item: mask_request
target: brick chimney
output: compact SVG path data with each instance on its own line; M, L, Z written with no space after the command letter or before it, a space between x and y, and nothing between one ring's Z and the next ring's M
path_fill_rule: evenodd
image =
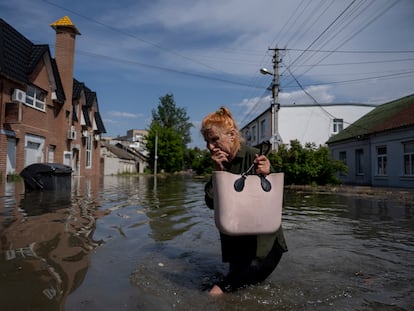
M55 57L57 64L61 80L64 90L66 99L66 103L72 104L73 82L75 46L76 35L80 35L80 33L68 16L64 16L64 17L49 25L56 31L55 50Z

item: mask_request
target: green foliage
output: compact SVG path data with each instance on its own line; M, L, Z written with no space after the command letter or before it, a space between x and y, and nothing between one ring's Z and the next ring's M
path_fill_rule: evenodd
M344 172L348 169L342 162L333 160L329 155L328 147L324 146L317 147L314 143L308 143L303 147L298 140L291 140L289 150L285 145L281 145L277 153L272 153L269 155L269 159L274 167L279 171L285 173L285 184L316 185L337 184L341 181L336 177L336 173L340 172Z
M212 171L213 166L212 164L211 155L209 151L205 149L203 150L200 149L196 147L195 148L187 150L185 157L186 168L190 168L198 175L210 174Z
M191 140L190 129L193 125L188 122L189 119L184 108L177 108L172 94L168 94L160 98L160 102L157 109L152 111L153 120L152 121L146 137L147 145L147 149L149 152L149 162L150 166L154 171L155 157L155 147L157 147L157 172L162 170L168 173L180 171L184 169L184 157L186 146Z
M152 114L153 121L161 126L169 129L173 129L177 134L181 136L182 142L184 146L191 142L191 137L190 130L193 125L189 122L189 118L185 108L180 108L176 107L176 103L172 94L167 94L164 96L159 98L160 102L158 106L157 110L153 109Z

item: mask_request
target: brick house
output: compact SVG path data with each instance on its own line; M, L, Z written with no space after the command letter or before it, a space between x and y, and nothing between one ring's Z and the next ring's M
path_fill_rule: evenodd
M99 112L96 93L74 78L74 64L76 35L81 35L70 19L66 16L51 24L56 33L55 54L53 59L48 45L43 45L34 44L0 18L0 164L1 180L6 180L5 176L21 172L24 167L33 163L48 162L61 163L69 165L73 168L73 174L81 176L93 176L101 173L100 148L100 135L106 131Z

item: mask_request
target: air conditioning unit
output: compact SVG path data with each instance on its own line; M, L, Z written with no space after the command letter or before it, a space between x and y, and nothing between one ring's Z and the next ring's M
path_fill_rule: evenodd
M100 141L100 137L101 138L99 134L95 134L94 136L94 140L96 141Z
M71 126L71 128L68 132L68 134L67 139L70 140L75 140L76 138L76 134L75 127L73 126Z
M18 89L14 89L12 96L12 101L16 102L25 103L26 99L26 93L22 90Z

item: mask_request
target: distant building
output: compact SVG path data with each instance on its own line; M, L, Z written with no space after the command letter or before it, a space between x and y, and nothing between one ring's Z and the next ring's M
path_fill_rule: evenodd
M345 184L414 188L414 94L381 105L363 116L351 125L336 135L330 138L327 143L333 159L342 161L348 166L348 173L338 176Z
M110 142L102 141L101 144L101 156L104 168L103 175L115 175L129 173L144 173L144 171L147 166L147 159L144 155L140 153L135 150L125 146L119 143L111 144Z
M139 129L131 129L127 131L127 135L125 136L121 136L116 138L112 138L111 140L117 142L121 143L121 144L137 151L142 154L146 156L148 155L148 150L147 152L146 145L145 136L149 134L147 130Z
M289 144L291 140L298 140L303 146L307 143L314 143L318 146L325 145L326 141L333 135L338 133L363 115L375 108L377 106L370 104L340 103L335 104L301 104L285 105L281 106L277 114L277 122L276 126L279 134L276 141L280 144ZM271 106L268 109L244 126L241 131L248 145L255 146L266 140L272 140L273 128Z
M144 173L145 169L148 165L148 154L146 147L145 137L149 132L146 130L142 130L132 129L127 131L127 135L114 138L103 138L101 145L101 156L104 168L102 173L105 175L113 175L125 173Z
M64 163L71 166L75 175L86 176L99 175L101 170L100 162L100 137L106 131L99 112L97 95L82 83L73 78L76 36L81 34L69 18L65 16L50 25L56 31L55 58L51 56L49 46L44 44L34 44L0 18L0 171L4 181L5 176L21 172L23 168L33 163L44 162Z

